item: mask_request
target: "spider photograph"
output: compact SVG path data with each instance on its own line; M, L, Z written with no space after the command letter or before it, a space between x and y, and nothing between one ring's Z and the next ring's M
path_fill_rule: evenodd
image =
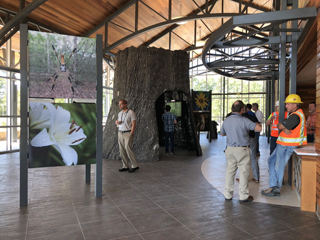
M96 41L95 39L64 35L38 32L36 31L29 31L29 40L28 44L29 50L29 96L32 98L71 98L96 99Z

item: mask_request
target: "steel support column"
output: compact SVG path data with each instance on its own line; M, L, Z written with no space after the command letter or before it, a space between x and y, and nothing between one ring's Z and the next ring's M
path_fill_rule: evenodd
M297 62L298 42L298 34L297 32L293 32L292 35L292 44L290 60L290 69L289 88L289 92L290 94L294 94L296 93L297 85ZM295 9L299 8L298 7L298 0L293 0L292 8ZM298 28L298 21L292 21L292 28Z
M286 66L286 32L281 32L280 35L280 53L279 60L280 58L279 69L279 122L283 122L284 118L284 114L285 110L283 102L285 101L285 86ZM282 0L281 3L281 10L286 10L287 8L287 0ZM282 23L284 24L281 24L281 28L286 28L286 23Z
M102 109L103 95L102 88L103 90L102 79L103 70L102 72L103 65L102 67L103 51L103 39L102 35L97 35L96 38L96 54L97 88L97 92L96 113L96 137L97 135L96 142L96 162L95 185L95 196L98 197L102 197L102 154L103 145L102 143L103 139L102 133L103 135L102 120Z
M20 88L20 122L21 120L20 129L20 206L28 206L28 157L27 153L28 145L27 133L28 127L28 91L27 74L28 51L28 26L25 24L21 24L20 27L20 71L21 75Z
M104 44L105 48L105 50L108 46L108 20L105 24L105 46Z

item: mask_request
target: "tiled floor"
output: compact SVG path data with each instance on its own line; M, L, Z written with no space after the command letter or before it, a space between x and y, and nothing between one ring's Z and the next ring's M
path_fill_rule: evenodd
M140 170L134 173L118 172L121 162L104 160L103 169L103 196L101 200L94 197L94 167L92 167L92 184L84 184L84 166L29 169L29 206L25 208L19 208L19 157L18 153L12 154L0 155L0 239L126 239L130 240L143 239L162 240L179 239L183 240L196 239L320 239L320 222L314 213L302 212L296 207L269 204L256 202L240 204L237 200L225 202L223 195L206 180L201 171L201 166L206 159L215 157L219 159L225 146L224 138L213 141L210 145L204 137L201 141L203 152L203 157L195 157L192 152L178 151L176 155L162 156L159 162L140 163Z

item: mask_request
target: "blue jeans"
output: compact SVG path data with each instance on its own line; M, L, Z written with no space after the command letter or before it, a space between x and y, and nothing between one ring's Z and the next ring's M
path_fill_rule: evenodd
M169 140L170 138L171 151L173 154L174 150L174 132L165 132L165 143L166 153L169 153Z
M268 159L269 173L269 187L274 187L276 186L280 188L278 189L281 189L286 165L292 154L294 149L298 147L296 146L285 146L278 144L277 145L275 149Z
M260 132L255 132L255 137L257 142L256 153L260 153L259 148L259 142Z
M271 136L270 141L270 156L272 154L275 149L277 145L276 140L277 142L277 137L275 137Z
M251 167L255 180L259 180L260 176L259 166L257 157L256 148L257 145L256 140L255 138L251 138L250 136L250 145L251 155L250 153L251 161Z

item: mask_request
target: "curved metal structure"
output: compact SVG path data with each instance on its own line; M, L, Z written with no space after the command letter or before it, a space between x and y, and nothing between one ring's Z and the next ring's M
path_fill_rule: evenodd
M280 32L301 32L303 28L279 28L280 24L296 20L306 20L315 19L317 14L316 9L312 8L305 8L272 12L243 16L236 16L230 19L210 36L203 47L202 56L203 63L209 70L225 76L245 80L271 80L272 76L278 73L279 59L279 46L281 42L280 36L275 36ZM292 35L286 35L286 41L287 51L290 50L292 38ZM290 56L288 51L286 56ZM304 35L300 33L300 37Z

